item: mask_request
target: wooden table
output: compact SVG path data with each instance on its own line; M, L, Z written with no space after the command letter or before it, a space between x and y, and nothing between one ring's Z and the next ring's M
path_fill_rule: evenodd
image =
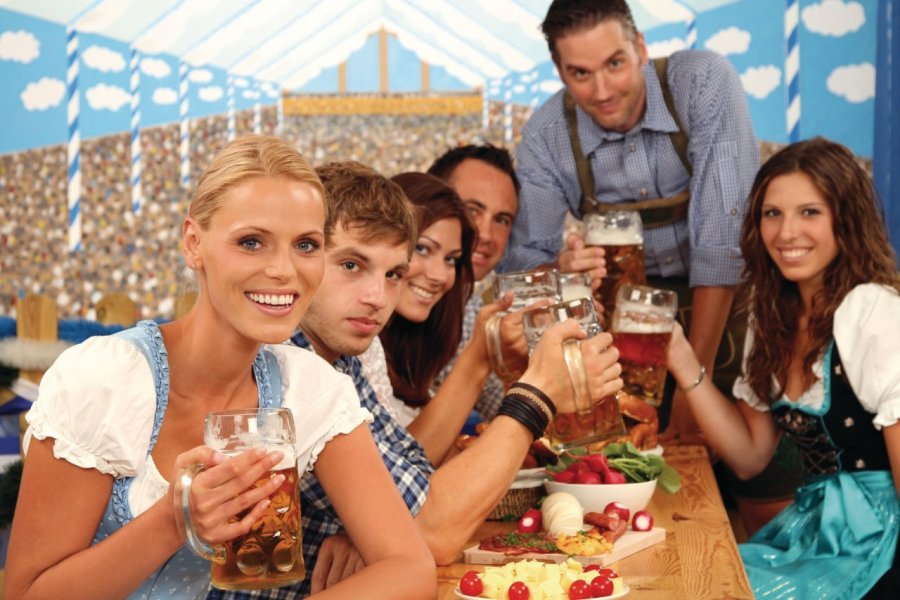
M655 524L667 530L666 540L611 565L632 589L626 600L654 600L753 599L731 527L705 449L701 446L673 446L666 448L665 457L668 463L678 470L682 478L682 488L676 495L669 495L658 488L648 507L655 519ZM460 577L469 569L482 570L484 566L455 563L438 569L439 600L450 600L456 598L453 591ZM477 531L475 543L487 536L511 529L510 523L487 522Z

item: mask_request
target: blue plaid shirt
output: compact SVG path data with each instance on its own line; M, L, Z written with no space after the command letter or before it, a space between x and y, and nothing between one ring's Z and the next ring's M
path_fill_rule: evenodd
M666 277L689 276L691 286L732 286L738 281L743 264L738 244L749 191L759 166L759 152L742 83L728 60L709 51L680 51L670 56L667 73L677 113L689 136L687 154L695 175L689 177L668 136L677 126L666 108L659 81L652 63L644 68L648 106L640 122L626 134L605 130L578 107L577 118L580 143L593 171L598 201L609 203L675 196L689 187L691 196L687 220L643 232L647 273ZM522 270L555 260L563 245L562 234L567 211L580 218L580 187L564 114L562 89L538 109L525 126L516 156L517 172L522 184L519 206L508 249L498 271Z
M429 462L421 445L398 423L389 414L378 401L374 391L363 374L359 359L354 356L342 356L332 365L339 371L351 376L360 398L361 405L372 413L374 420L369 426L384 461L404 501L413 515L417 514L426 500L429 489L429 479L435 467ZM303 477L300 484L303 534L302 547L307 573L306 579L298 585L274 589L246 591L228 591L212 588L207 599L249 599L253 598L280 599L302 598L309 595L311 576L319 549L326 538L342 530L343 526L317 479L310 473ZM290 339L295 345L312 350L306 337L299 332Z

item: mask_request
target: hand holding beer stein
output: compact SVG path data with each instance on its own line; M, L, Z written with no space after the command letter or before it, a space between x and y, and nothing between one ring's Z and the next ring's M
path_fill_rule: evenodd
M662 400L667 370L666 361L667 349L675 322L677 307L677 295L672 291L632 285L624 285L619 289L612 321L612 331L615 346L619 349L626 392L642 398L653 406L659 406Z
M190 465L175 482L174 493L176 520L189 546L197 555L212 561L212 585L217 588L237 590L279 587L304 580L305 572L301 551L301 535L298 474L295 453L295 431L290 409L282 408L260 408L209 413L206 418L204 428L204 444L228 458L249 451L279 452L282 457L279 463L251 484L249 488L260 488L277 478L281 483L268 497L264 512L252 525L247 533L211 547L199 537L194 527L192 487L196 476L205 468L201 465ZM230 520L237 523L251 511L252 505Z
M550 424L548 432L551 445L554 449L560 450L584 445L612 437L624 435L625 427L615 395L595 396L590 392L594 387L589 380L591 370L585 366L592 353L597 355L601 350L591 348L604 340L595 338L602 332L593 300L587 297L526 311L523 318L526 338L530 349L534 351L545 331L557 324L568 319L575 319L589 338L582 342L570 338L563 343L563 351L571 385L571 398L557 401L557 412Z
M644 285L646 281L643 245L643 228L640 214L636 211L623 210L588 215L586 219L586 228L585 243L589 246L598 246L603 248L605 252L607 274L601 283L597 299L603 305L606 316L611 315L614 311L618 289L625 284Z
M521 313L527 307L539 302L543 305L561 301L561 292L560 275L558 269L544 269L546 270L526 271L496 274L493 281L493 292L495 300L499 300L511 293L512 303L508 310L495 313L485 324L488 347L488 354L492 369L507 388L516 380L518 374L509 369L502 352L503 342L501 332L501 320L512 314Z

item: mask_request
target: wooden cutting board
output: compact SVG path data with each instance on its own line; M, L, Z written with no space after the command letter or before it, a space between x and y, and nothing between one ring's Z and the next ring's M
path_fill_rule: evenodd
M647 532L637 532L629 529L615 544L612 551L606 554L591 556L574 556L570 557L583 565L596 564L607 566L657 543L664 541L666 533L665 528L655 527ZM498 565L528 559L551 563L563 563L569 556L561 553L531 553L515 555L507 555L499 552L482 550L477 545L463 550L462 562L472 564Z

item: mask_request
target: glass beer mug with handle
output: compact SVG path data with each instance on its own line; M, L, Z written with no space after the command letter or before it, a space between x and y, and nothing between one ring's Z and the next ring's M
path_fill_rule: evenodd
M227 456L234 456L252 448L263 448L269 452L279 450L284 454L283 460L257 482L257 486L265 484L270 478L280 474L285 477L281 486L269 497L270 503L248 533L212 548L199 539L192 526L190 508L190 493L193 477L203 469L202 465L194 465L185 469L177 480L174 491L175 511L188 544L196 554L211 561L212 586L220 589L239 590L275 588L302 581L306 573L301 551L301 527L299 497L299 482L295 448L296 436L291 411L285 408L260 408L212 412L205 418L203 444ZM248 510L235 516L236 521L246 514Z
M642 286L623 285L619 290L613 315L611 331L615 345L619 350L625 392L642 398L649 404L657 407L661 404L667 371L667 349L674 325L677 308L677 296L675 292Z
M548 437L552 448L558 451L585 445L610 438L625 435L626 431L616 396L610 396L593 403L586 377L580 340L568 339L563 344L564 357L573 387L573 396L567 400L561 398L557 406L557 412L548 428ZM592 337L602 330L592 298L579 298L566 302L562 302L545 307L530 309L523 314L523 324L529 351L533 351L545 331L557 323L573 318L579 323L588 336Z
M598 246L604 248L607 272L600 285L597 298L603 307L607 318L614 312L618 288L626 284L644 285L646 281L643 242L643 227L640 215L637 211L620 210L587 215L585 222L586 226L585 241L586 246Z
M554 268L529 271L522 271L496 274L493 281L493 296L496 301L512 291L513 301L509 311L515 311L543 300L559 302L562 295L560 273ZM500 334L500 321L507 312L499 312L492 316L485 324L488 346L488 356L492 368L507 389L518 378L507 367L502 354Z

